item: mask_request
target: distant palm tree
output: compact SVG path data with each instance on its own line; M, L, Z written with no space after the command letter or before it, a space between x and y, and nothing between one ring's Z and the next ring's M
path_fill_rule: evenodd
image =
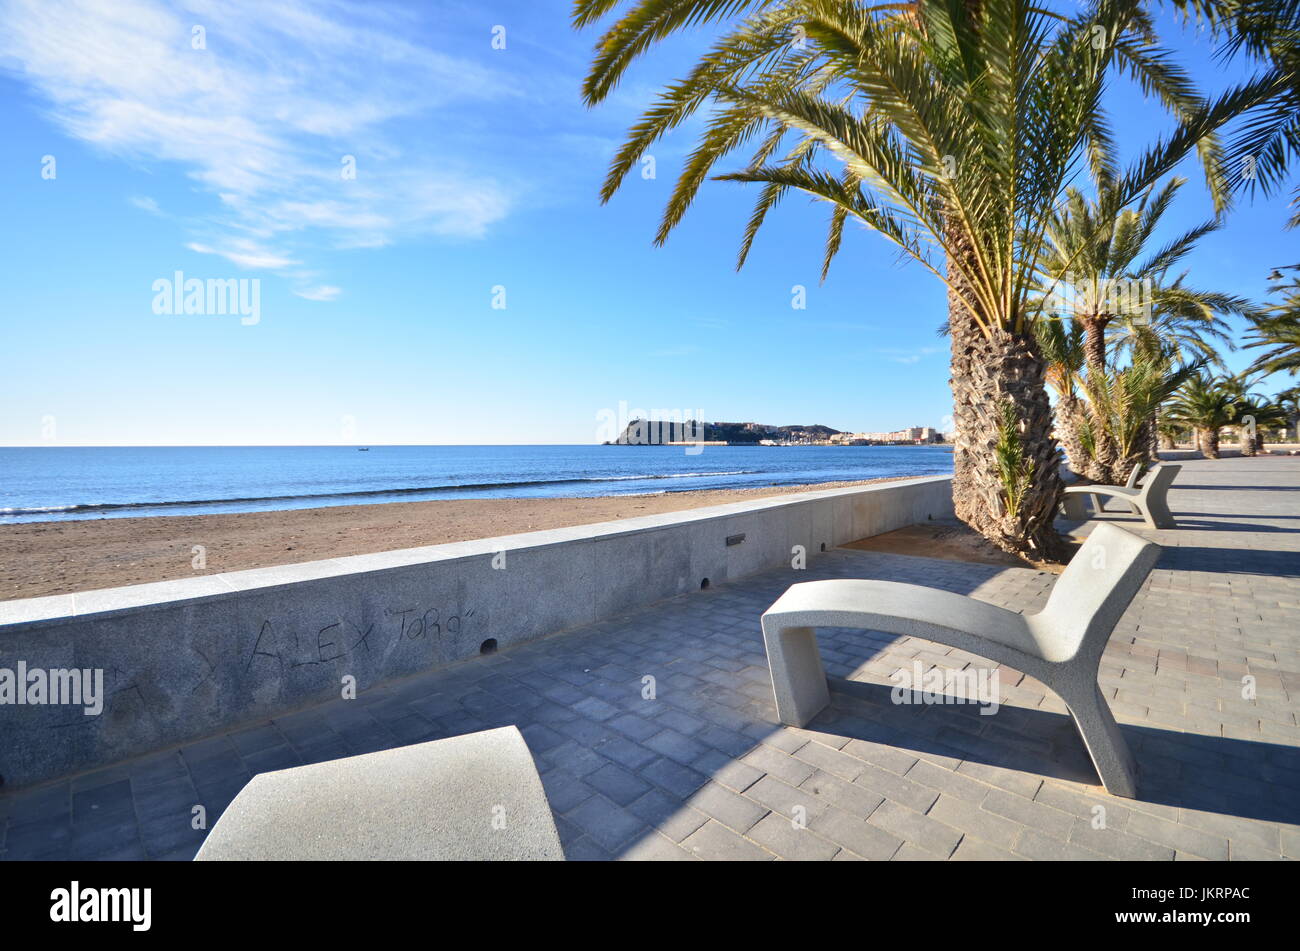
M1167 415L1171 420L1193 428L1198 447L1207 458L1219 459L1219 430L1233 422L1237 415L1237 409L1232 394L1222 379L1203 372L1194 375L1183 384L1167 407Z
M1044 379L1047 385L1056 395L1054 410L1055 424L1054 434L1064 450L1071 469L1076 473L1094 481L1098 478L1089 465L1090 454L1081 436L1086 425L1087 406L1079 391L1085 361L1084 350L1084 329L1082 323L1066 320L1041 320L1036 325L1037 342L1045 365Z
M1225 293L1195 289L1185 285L1186 271L1171 280L1169 272L1192 250L1200 239L1222 226L1218 219L1201 223L1158 248L1150 248L1156 230L1186 178L1173 177L1160 189L1149 189L1134 207L1121 207L1106 188L1093 200L1072 187L1051 220L1041 263L1043 289L1047 292L1064 289L1069 295L1056 294L1051 317L1078 322L1084 329L1086 364L1104 367L1109 349L1119 347L1159 349L1158 341L1176 344L1187 358L1218 359L1213 341L1231 347L1226 324L1219 315L1231 313L1247 316L1255 312L1248 300Z
M1283 276L1277 269L1270 276L1277 282L1269 287L1269 294L1280 294L1282 298L1253 320L1246 349L1265 347L1270 348L1255 359L1247 372L1254 374L1269 374L1283 372L1295 375L1300 371L1300 265L1292 265L1281 269L1299 272L1291 277L1290 283L1280 283Z
M1300 387L1293 387L1275 394L1274 401L1281 409L1285 415L1285 419L1282 425L1288 431L1286 436L1300 435L1297 425L1300 421Z
M1159 406L1200 369L1200 364L1174 366L1171 349L1161 356L1141 355L1128 365L1089 370L1081 385L1089 403L1082 440L1089 452L1091 466L1096 471L1088 476L1105 484L1122 484L1134 467L1148 462L1151 436L1151 420Z
M1171 278L1170 273L1204 236L1221 227L1214 219L1197 225L1159 247L1152 248L1154 234L1185 179L1173 177L1158 189L1149 189L1135 206L1123 208L1105 186L1094 200L1072 187L1052 218L1040 265L1040 280L1050 320L1070 324L1082 333L1083 361L1079 382L1096 375L1095 389L1104 393L1123 353L1133 365L1161 366L1176 358L1185 363L1221 362L1215 344L1233 347L1221 314L1254 315L1258 310L1243 297L1187 286L1185 271ZM1096 456L1080 471L1097 481L1112 481L1118 465L1126 471L1135 463L1155 458L1157 401L1137 440L1140 458L1109 461ZM1069 431L1087 420L1058 398L1057 438L1078 444Z
M1267 74L1208 103L1151 38L1151 21L1137 2L1102 0L1073 16L1061 16L1022 0L923 0L878 5L842 0L575 0L574 24L583 28L621 5L625 10L600 38L583 91L589 105L606 99L635 59L667 35L750 12L731 26L683 80L671 84L634 127L612 163L601 197L608 199L656 141L700 110L708 110L703 131L668 202L656 239L661 243L682 218L718 161L739 147L757 145L745 169L715 178L763 186L741 243L741 264L771 209L793 189L815 197L831 209L822 277L840 248L849 218L884 236L945 283L948 291L955 429L953 496L958 516L1004 549L1051 558L1064 554L1053 521L1061 491L1051 416L1034 329L1038 315L1033 276L1055 202L1083 167L1109 187L1119 206L1136 199L1195 148L1204 163L1216 209L1229 198L1216 129L1274 94L1278 78ZM1102 101L1112 70L1132 75L1179 119L1177 129L1122 171L1117 167ZM1025 464L1011 485L997 449L1009 407L1021 430L1017 450Z
M1086 366L1083 323L1078 321L1040 321L1037 328L1040 347L1047 363L1046 380L1056 394L1056 432L1066 452L1072 470L1090 481L1112 484L1125 481L1134 466L1149 462L1152 420L1160 406L1204 363L1176 364L1177 349L1172 345L1138 351L1125 363L1113 359L1102 366Z
M1276 426L1276 420L1280 413L1279 408L1265 397L1251 391L1252 381L1244 374L1223 378L1221 387L1231 400L1234 407L1234 421L1237 425L1240 451L1243 456L1252 456L1256 455L1257 435L1262 439L1263 428L1271 420Z
M1161 449L1176 449L1177 441L1184 435L1185 427L1166 417L1161 417L1158 424L1158 435Z

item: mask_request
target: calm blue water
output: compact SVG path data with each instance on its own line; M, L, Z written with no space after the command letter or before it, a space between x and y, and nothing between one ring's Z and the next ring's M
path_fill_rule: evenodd
M952 453L941 447L709 447L691 456L678 446L375 446L364 452L352 447L96 447L0 448L0 523L111 517L202 514L457 498L571 497L802 484L906 475L948 474L952 471Z

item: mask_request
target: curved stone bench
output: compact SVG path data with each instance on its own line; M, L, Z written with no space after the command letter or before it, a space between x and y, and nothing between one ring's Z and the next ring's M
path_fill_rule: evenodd
M1092 496L1095 511L1102 512L1105 497L1118 499L1128 504L1137 514L1141 515L1150 529L1169 529L1178 527L1167 505L1166 496L1170 485L1180 470L1182 466L1161 464L1152 470L1140 487L1134 485L1137 470L1130 477L1128 486L1113 486L1097 484L1066 486L1063 500L1066 517L1072 520L1081 521L1087 518L1082 502L1084 496Z
M563 860L563 851L534 760L517 728L512 726L257 775L245 786L216 823L196 856L196 861L231 860Z
M1129 489L1137 489L1139 485L1142 472L1142 465L1138 464L1133 467L1126 481L1124 488ZM1098 512L1106 511L1106 499L1102 498L1094 498L1094 503L1096 504ZM1142 515L1140 511L1130 500L1123 500L1123 504L1134 514Z
M837 579L794 584L761 617L778 715L783 723L803 727L831 702L814 632L815 627L855 628L923 638L976 654L1035 677L1059 695L1067 705L1106 790L1115 796L1136 797L1136 767L1096 680L1100 659L1111 633L1159 556L1159 546L1107 523L1100 522L1060 576L1042 613L1027 616L958 594L917 585L871 580Z

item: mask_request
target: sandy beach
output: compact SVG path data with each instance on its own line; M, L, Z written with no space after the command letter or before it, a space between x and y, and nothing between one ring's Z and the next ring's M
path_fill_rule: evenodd
M211 515L119 518L0 525L0 600L36 597L421 546L620 519L794 493L898 480L894 478L797 486L579 498L443 500ZM192 567L194 545L205 548L206 568Z

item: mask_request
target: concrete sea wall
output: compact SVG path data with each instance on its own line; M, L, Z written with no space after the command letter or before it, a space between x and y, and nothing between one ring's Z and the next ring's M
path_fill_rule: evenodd
M605 523L44 598L0 602L0 774L6 788L20 787L117 761L339 696L347 676L358 688L475 657L489 641L502 648L639 608L662 599L793 562L800 545L808 558L837 545L952 513L950 477L929 477L878 485L819 491ZM20 663L29 671L103 671L102 711L87 716L82 705L14 702L3 695L5 671L12 688Z

